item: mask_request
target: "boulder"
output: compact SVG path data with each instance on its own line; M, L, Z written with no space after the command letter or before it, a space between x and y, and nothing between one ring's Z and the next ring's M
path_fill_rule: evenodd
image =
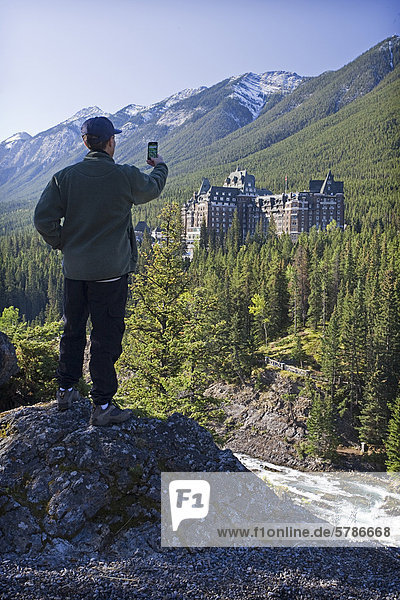
M118 540L130 540L132 552L141 544L158 544L160 520L160 488L162 471L247 471L230 450L221 450L216 446L210 433L192 420L176 413L165 420L134 417L122 425L103 428L89 425L91 406L89 400L85 399L66 412L58 412L55 402L13 409L0 415L0 555L27 554L34 556L45 551L58 556L82 552L90 554L118 546Z
M17 373L19 369L18 366L15 348L11 342L6 334L0 332L0 386L1 386L7 383L11 377Z

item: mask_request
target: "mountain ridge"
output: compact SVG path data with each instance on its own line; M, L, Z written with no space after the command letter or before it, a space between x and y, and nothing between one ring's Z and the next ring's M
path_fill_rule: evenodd
M111 115L102 111L98 106L83 109L56 126L33 137L28 134L15 134L0 144L0 201L5 212L27 208L37 197L53 174L67 165L82 159L85 153L80 134L80 123L88 116L103 114L110 116L122 132L118 137L116 161L136 164L140 168L145 168L145 147L148 140L159 139L160 151L167 160L170 168L169 185L183 177L189 181L194 173L202 170L211 175L223 166L252 157L329 116L337 113L360 97L368 94L400 64L400 36L391 36L336 71L327 71L316 77L301 77L294 72L270 71L260 74L248 73L232 76L211 86L184 90L146 107L130 104Z
M235 106L236 116L221 133L234 130L253 119L253 114L258 113L262 99L266 100L279 88L283 94L288 93L302 78L294 73L287 73L287 87L284 72L279 71L274 78L274 71L261 74L247 74L227 79L208 88L204 87L182 90L161 101L143 108L138 105L127 105L112 115L103 111L97 106L82 109L56 126L29 138L14 134L15 142L10 146L9 138L0 144L0 202L11 201L10 207L15 206L21 207L37 196L54 172L84 157L85 151L81 140L80 125L86 118L102 114L111 118L116 126L123 130L118 139L118 148L127 148L122 158L127 162L131 160L130 154L140 155L144 163L144 149L148 139L162 139L171 132L184 126L185 122L195 120L200 116L204 116L213 108L222 103L230 95L238 93L238 88L242 92L240 98L235 97L228 100ZM259 80L260 96L256 99L253 113L249 109L249 104L254 93L254 85L250 95L246 89L246 85L249 75Z

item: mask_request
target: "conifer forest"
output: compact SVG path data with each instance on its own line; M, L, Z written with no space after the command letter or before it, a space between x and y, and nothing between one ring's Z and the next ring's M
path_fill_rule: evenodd
M343 419L355 430L358 440L386 450L388 466L396 470L399 466L400 404L398 392L400 368L400 243L396 229L346 227L345 232L330 224L325 231L312 230L293 243L288 235L276 236L272 223L266 236L260 234L242 241L237 216L224 239L217 238L204 228L192 261L182 258L180 205L171 202L163 209L162 222L165 238L161 244L152 245L148 235L143 238L138 272L131 276L123 356L119 359L120 396L146 415L149 411L160 416L174 410L182 410L205 424L210 411L218 411L202 394L209 383L218 379L245 383L264 367L266 356L306 369L315 375L306 385L312 405L308 425L308 451L329 458L339 443L337 420ZM2 237L2 298L6 299L0 321L0 329L10 335L31 373L14 393L25 394L33 401L43 398L43 388L53 395L51 370L56 365L57 343L61 330L62 284L60 255L46 247L32 231ZM29 351L41 355L34 367L29 360Z

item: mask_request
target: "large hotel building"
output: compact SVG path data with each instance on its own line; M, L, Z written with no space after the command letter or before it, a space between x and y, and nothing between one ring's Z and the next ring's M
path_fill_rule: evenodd
M244 240L249 232L253 236L258 226L266 233L270 219L274 219L277 234L288 233L294 242L302 232L308 232L314 226L318 229L326 229L327 224L334 220L339 228L344 228L344 203L343 182L335 181L330 170L324 180L310 180L308 191L292 193L274 194L268 190L255 188L255 176L248 174L246 170L237 170L228 176L222 186L212 186L208 179L204 179L200 188L182 208L182 216L188 253L192 255L194 243L199 239L201 226L204 222L209 231L214 230L216 234L226 233L232 223L235 210L237 210Z

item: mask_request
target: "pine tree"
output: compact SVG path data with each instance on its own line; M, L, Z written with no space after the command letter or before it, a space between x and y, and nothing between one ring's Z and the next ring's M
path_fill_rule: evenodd
M363 282L359 280L352 294L348 285L346 294L344 298L341 313L340 340L341 344L340 353L341 370L343 378L346 383L343 389L344 401L341 409L349 409L350 419L359 413L359 408L361 403L368 370L368 349L370 345L368 345L366 311L364 297L364 289Z
M332 400L328 395L324 396L322 391L312 387L309 383L306 389L306 394L312 402L309 416L307 420L307 452L314 455L325 458L333 458L338 442L336 420L336 416Z
M388 429L388 436L386 442L386 449L387 457L386 466L389 471L400 471L400 397L399 395L393 403L392 410L392 415L389 422Z
M314 330L317 330L318 325L320 324L323 312L323 303L322 284L318 261L318 257L314 255L311 261L310 284L310 293L308 299L308 319Z
M181 369L170 387L170 393L176 390L175 396L178 400L170 402L170 409L176 409L203 424L211 417L216 404L215 399L207 398L204 393L209 384L217 379L224 367L224 358L227 353L226 322L219 320L218 303L218 296L214 293L210 293L205 287L198 287L194 290L186 292L182 298L185 303L186 319L182 329L181 362Z
M289 282L288 288L290 293L290 309L293 328L294 335L296 335L299 328L300 320L301 303L300 296L299 286L298 281L298 275L296 269L292 265L288 265L287 270L287 275Z
M268 329L270 338L275 339L281 335L284 335L289 324L289 310L290 298L286 273L284 263L277 258L271 261L269 270L266 276L265 288L266 292L267 314L269 321Z
M305 327L308 309L308 299L310 288L308 273L308 252L306 247L299 243L294 257L293 266L296 273L294 291L296 294L296 304L302 327Z
M204 250L208 248L209 242L209 236L207 227L204 217L201 223L200 232L199 247Z
M302 345L301 338L298 332L295 336L295 344L292 353L292 357L298 366L299 365L301 369L303 367L303 363L306 359L306 355Z
M374 331L375 345L376 350L386 383L386 391L387 401L391 402L396 396L400 374L400 283L397 278L393 266L383 270L381 277L381 289L379 310L376 315Z
M227 337L230 349L230 355L228 359L229 370L226 375L231 377L238 378L244 385L246 376L250 373L251 364L254 350L253 341L250 336L250 317L248 307L251 301L251 294L250 275L243 259L243 253L239 253L236 259L230 249L226 257L227 272L225 282L222 314L222 319L226 321Z
M340 363L339 361L340 353L339 332L340 334L338 311L336 307L327 326L325 335L322 341L322 369L325 376L327 377L330 391L329 394L332 402L334 402L340 370Z
M242 230L237 209L235 209L234 214L230 228L228 230L226 237L226 242L227 250L231 252L235 255L238 253L241 246L243 242L242 235Z
M269 223L267 234L267 239L273 243L274 244L277 240L278 239L277 232L276 224L273 216L271 216Z
M183 266L182 253L180 209L175 203L165 206L162 214L163 232L163 239L160 244L156 244L148 262L144 265L143 272L134 275L131 288L132 300L132 313L127 320L124 349L119 362L122 377L127 377L121 388L121 392L140 404L142 397L157 404L160 410L164 409L168 401L170 379L177 375L181 367L181 360L183 339L182 331L186 318L184 294L187 289L187 276Z
M365 442L371 445L382 447L387 436L389 417L390 416L388 404L387 389L387 382L385 379L384 370L379 363L379 358L377 358L374 368L370 376L365 389L363 404L359 418L360 424L358 428L360 441Z
M267 314L266 300L264 294L257 293L252 296L251 301L249 308L250 314L254 315L255 319L259 324L263 331L264 335L264 341L266 348L268 344L268 327L270 319Z
M127 320L122 355L117 365L121 381L119 396L135 408L149 414L164 416L177 410L202 422L209 418L209 410L214 408L212 401L203 397L203 393L211 376L215 378L226 351L226 326L218 320L219 314L216 308L218 298L203 287L189 288L189 278L182 256L180 210L176 204L166 205L161 216L163 224L163 241L155 246L143 268L143 272L133 276L132 290L132 302L128 308L131 313Z
M152 237L147 228L145 228L141 244L140 249L137 268L137 272L143 273L144 269L144 264L148 261L150 256L152 252L152 248L153 242Z

